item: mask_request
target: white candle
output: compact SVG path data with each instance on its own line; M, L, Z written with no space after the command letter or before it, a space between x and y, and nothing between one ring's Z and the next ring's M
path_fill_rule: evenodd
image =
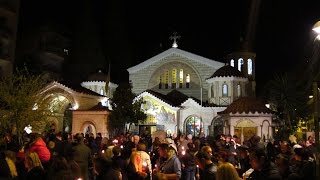
M102 153L105 153L104 149L103 151L102 149Z
M199 165L196 165L196 173L199 174Z

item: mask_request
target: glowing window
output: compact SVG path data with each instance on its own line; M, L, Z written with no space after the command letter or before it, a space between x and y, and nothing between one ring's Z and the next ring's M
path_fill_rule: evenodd
M186 88L189 88L190 86L190 74L186 74Z
M202 126L202 123L200 118L196 116L190 116L192 117L188 117L188 119L186 121L185 126L186 130L186 134L190 134L194 136L195 137L199 136Z
M244 62L242 58L241 57L238 61L238 70L241 71L242 71L243 65Z
M227 84L223 84L222 89L222 96L225 96L223 97L228 96L228 85Z
M241 95L241 85L239 83L237 86L237 96L240 97Z
M165 89L168 89L169 77L169 70L166 70L165 73Z
M230 62L230 64L233 68L234 66L234 62L233 58Z
M175 67L172 71L172 88L176 88L177 79L176 75L177 77L177 71Z
M180 69L179 76L179 88L182 88L183 80L183 69Z
M252 75L253 69L252 59L248 59L248 75Z

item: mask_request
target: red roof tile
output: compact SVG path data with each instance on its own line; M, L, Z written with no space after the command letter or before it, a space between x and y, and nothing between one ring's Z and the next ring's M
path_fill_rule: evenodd
M254 97L242 97L236 100L227 107L224 111L218 113L221 114L229 114L244 113L248 114L249 112L254 113L258 112L259 113L272 113L272 111L268 108L266 107L264 102Z

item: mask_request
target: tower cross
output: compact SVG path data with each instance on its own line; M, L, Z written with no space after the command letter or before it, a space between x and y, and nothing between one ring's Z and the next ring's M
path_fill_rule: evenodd
M174 40L173 41L172 47L175 48L179 47L178 46L177 41L177 39L179 39L182 37L179 35L177 35L177 32L174 32L172 36L169 37L170 40Z

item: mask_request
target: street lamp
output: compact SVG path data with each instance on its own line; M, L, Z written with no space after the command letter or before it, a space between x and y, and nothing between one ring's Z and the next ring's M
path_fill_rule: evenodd
M319 94L318 83L316 77L314 80L313 85L313 89L314 107L314 115L315 133L315 140L317 152L316 155L316 177L319 177L320 175L320 163L319 159L320 157L319 150L320 152L319 139ZM318 21L313 27L312 29L317 35L316 39L319 40L320 40L320 21Z

